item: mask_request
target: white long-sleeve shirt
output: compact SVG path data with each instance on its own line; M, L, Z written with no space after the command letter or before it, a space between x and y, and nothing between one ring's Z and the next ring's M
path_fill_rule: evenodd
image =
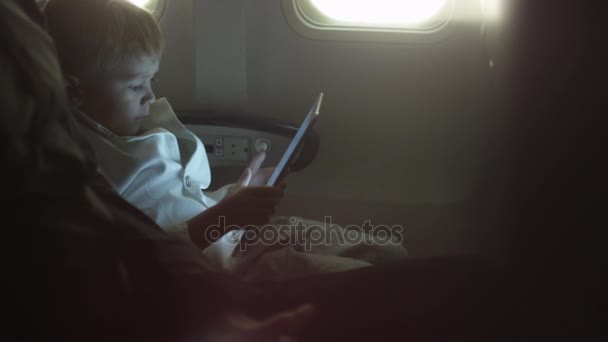
M86 138L93 147L100 171L114 187L121 196L144 212L166 230L187 235L187 226L185 222L218 202L227 193L229 185L214 192L202 192L211 184L211 176L209 164L203 143L179 121L166 99L162 98L150 106L150 114L142 124L142 133L136 136L117 136L81 112L76 113L87 128L84 132Z

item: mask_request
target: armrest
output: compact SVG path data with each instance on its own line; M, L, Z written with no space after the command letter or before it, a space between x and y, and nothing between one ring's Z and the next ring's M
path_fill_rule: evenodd
M283 120L272 118L238 114L229 114L210 112L205 112L185 111L177 114L181 122L185 125L190 125L213 126L244 129L281 136L290 140L296 133L299 127L289 122ZM320 143L320 136L313 128L307 134L294 158L290 170L296 171L306 168L314 159L318 151ZM278 152L282 155L282 151Z

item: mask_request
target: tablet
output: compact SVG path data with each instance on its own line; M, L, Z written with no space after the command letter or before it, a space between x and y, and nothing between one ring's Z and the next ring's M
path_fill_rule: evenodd
M283 155L266 184L268 186L273 186L290 162L293 155L296 151L307 132L309 131L318 117L323 97L323 93L320 93L312 107L304 119L301 125Z

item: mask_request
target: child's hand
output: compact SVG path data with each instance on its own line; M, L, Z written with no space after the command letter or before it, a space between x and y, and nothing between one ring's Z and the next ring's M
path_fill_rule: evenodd
M204 248L215 241L213 240L218 238L230 230L239 229L252 225L259 226L269 223L275 209L283 195L283 190L279 187L253 186L249 186L241 188L226 197L214 206L204 211L200 214L188 221L188 228L191 238L199 247Z
M237 192L242 188L250 186L265 186L267 181L275 170L275 167L265 168L260 168L266 157L265 152L261 152L255 156L228 194L229 195ZM286 187L286 182L285 180L289 172L286 169L276 183L280 188L285 189Z
M221 215L226 216L226 222L230 225L237 225L241 226L248 225L262 225L268 223L283 195L282 189L276 187L256 186L248 186L228 196L208 210L215 209Z
M284 191L287 187L287 184L286 179L289 175L291 171L292 170L288 167L284 169L282 174L280 175L275 184L276 187L278 187Z
M248 186L264 186L274 171L274 167L268 168L264 168L260 169L261 166L266 158L266 154L264 152L260 152L255 156L251 162L248 167L251 173L251 177L249 181Z

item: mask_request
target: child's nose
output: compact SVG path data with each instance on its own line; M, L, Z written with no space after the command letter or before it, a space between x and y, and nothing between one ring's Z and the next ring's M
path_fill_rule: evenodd
M154 102L156 99L155 95L152 89L150 88L149 87L148 91L142 99L142 105L148 105Z

